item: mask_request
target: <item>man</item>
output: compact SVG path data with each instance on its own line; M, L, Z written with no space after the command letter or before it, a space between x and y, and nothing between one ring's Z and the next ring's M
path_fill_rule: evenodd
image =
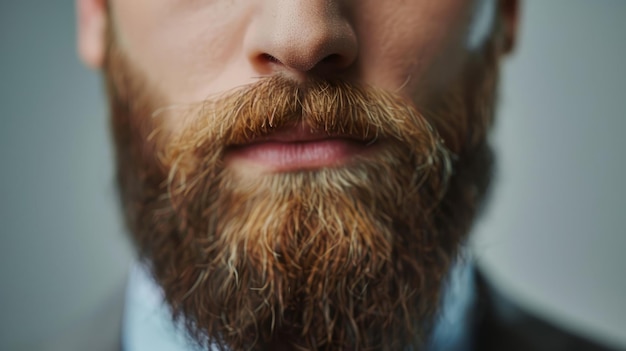
M153 318L174 328L172 339L187 334L194 342L171 341L174 348L231 350L416 350L555 349L545 337L581 349L594 346L519 314L517 321L502 321L488 288L478 275L476 284L464 247L472 223L487 193L493 161L487 138L493 119L499 61L513 48L519 7L516 0L394 0L390 1L292 0L131 1L78 0L80 25L79 50L85 63L103 70L107 85L117 157L119 187L124 213L143 264L131 274L122 344L128 350L153 349L148 338L171 339L151 327ZM144 313L159 308L159 302L142 304L140 290L162 292L169 315ZM517 328L530 320L530 327Z

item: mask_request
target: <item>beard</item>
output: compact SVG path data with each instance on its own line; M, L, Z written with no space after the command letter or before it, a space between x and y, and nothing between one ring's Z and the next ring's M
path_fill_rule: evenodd
M194 340L206 348L241 350L289 349L308 350L398 350L411 345L417 351L427 339L436 314L444 279L458 254L486 192L491 175L492 154L485 137L492 120L497 73L497 51L493 39L482 52L473 55L455 83L420 107L393 93L340 80L315 80L299 83L277 75L206 101L186 107L165 106L161 95L149 86L145 74L126 57L111 35L105 67L116 151L119 188L126 220L141 259L145 261L163 292L174 318L183 323ZM225 164L225 157L235 147L257 140L299 123L332 136L348 135L373 152L357 155L343 165L317 169L245 176ZM169 132L161 115L180 124Z

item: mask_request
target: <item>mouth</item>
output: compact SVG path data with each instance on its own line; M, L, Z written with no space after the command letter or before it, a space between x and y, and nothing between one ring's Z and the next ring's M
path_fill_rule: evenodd
M263 173L282 172L289 172L343 166L349 163L357 156L371 152L380 143L375 137L365 138L349 134L331 133L324 131L314 130L306 124L301 123L296 125L283 128L264 136L254 139L247 143L227 146L225 153L225 163L227 167L235 167L244 171L257 170Z

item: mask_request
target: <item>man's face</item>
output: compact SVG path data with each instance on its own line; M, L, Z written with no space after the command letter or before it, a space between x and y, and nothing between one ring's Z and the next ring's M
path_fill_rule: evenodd
M510 44L516 1L399 0L381 1L212 0L206 1L126 0L79 0L81 53L88 63L105 68L117 154L120 190L127 219L142 258L148 262L176 317L182 319L200 343L212 343L237 349L259 348L350 349L398 349L411 343L418 347L426 338L437 308L442 282L467 233L488 184L491 160L485 134L491 123L499 57Z

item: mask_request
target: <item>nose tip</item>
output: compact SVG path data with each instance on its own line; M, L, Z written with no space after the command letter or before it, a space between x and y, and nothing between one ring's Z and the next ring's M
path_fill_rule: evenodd
M351 28L338 28L340 23L318 23L314 25L309 23L308 28L293 28L288 32L276 35L268 48L268 54L274 57L276 61L290 69L300 72L304 72L346 68L353 62L356 56L356 41Z
M254 65L263 73L272 73L277 70L290 71L300 73L325 75L339 72L348 68L356 60L358 48L356 36L353 28L332 2L324 0L310 0L306 1L290 0L280 1L282 6L277 9L272 16L268 15L271 20L262 21L255 32L254 39L250 46L250 55Z

